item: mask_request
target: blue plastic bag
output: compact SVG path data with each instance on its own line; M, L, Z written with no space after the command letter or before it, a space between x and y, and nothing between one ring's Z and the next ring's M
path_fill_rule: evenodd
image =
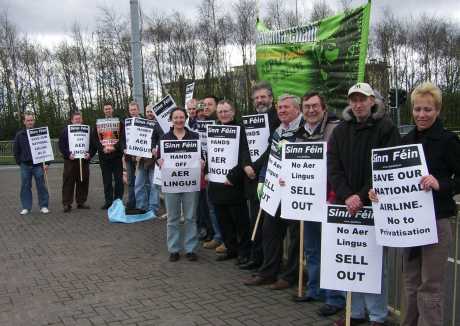
M133 223L145 221L152 219L155 217L152 211L148 211L143 214L127 215L125 212L125 208L121 199L116 199L112 204L108 210L108 216L109 222L114 223Z

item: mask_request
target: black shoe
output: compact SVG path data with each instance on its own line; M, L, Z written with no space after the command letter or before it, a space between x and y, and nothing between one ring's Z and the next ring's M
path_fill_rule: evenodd
M293 302L301 303L304 302L314 302L319 300L307 295L299 297L300 296L294 295L293 294L292 298L291 298Z
M334 306L326 304L324 304L324 305L320 307L318 311L318 315L323 316L321 317L326 317L334 315L343 310L343 308L341 308Z
M90 209L90 206L85 204L78 204L77 207L77 209Z
M260 266L260 264L250 260L245 264L243 264L239 265L239 269L244 270L254 270L259 268Z
M179 260L180 258L180 256L178 252L174 253L170 253L169 260L171 262L175 262Z
M71 205L65 205L63 211L65 213L67 213L71 211L72 207Z
M219 255L216 257L216 261L224 261L232 259L237 258L237 255L235 254L230 254L226 253L228 254L223 254Z
M107 203L105 204L101 207L102 210L106 210L112 205Z
M196 254L192 252L191 253L187 253L186 256L186 258L190 261L197 261L198 258Z
M246 264L249 262L249 258L247 257L238 257L235 263L236 266L238 266Z

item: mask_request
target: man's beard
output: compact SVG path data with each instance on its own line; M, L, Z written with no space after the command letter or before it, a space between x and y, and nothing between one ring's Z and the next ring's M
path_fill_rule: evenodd
M256 111L259 113L266 113L271 107L271 105L258 105L260 106L256 106Z

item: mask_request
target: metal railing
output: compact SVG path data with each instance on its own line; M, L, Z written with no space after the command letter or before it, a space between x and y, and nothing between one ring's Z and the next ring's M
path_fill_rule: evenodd
M0 164L15 164L13 149L13 141L0 141ZM54 161L57 162L61 162L64 160L63 159L58 147L58 139L51 139L51 143L54 155Z

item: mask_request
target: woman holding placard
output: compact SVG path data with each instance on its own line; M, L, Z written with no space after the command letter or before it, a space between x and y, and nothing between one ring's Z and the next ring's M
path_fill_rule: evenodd
M231 169L227 175L224 183L215 182L209 181L209 193L212 201L215 206L220 228L227 251L226 253L217 257L218 261L238 258L237 264L246 264L249 260L250 248L249 221L248 210L244 194L243 183L243 176L244 172L242 166L248 165L250 161L250 156L246 138L246 134L243 125L235 121L236 110L232 102L227 100L223 100L218 103L217 110L218 125L240 126L239 145L239 150L234 154L239 156L237 165Z
M180 259L179 253L182 248L180 241L181 237L180 226L180 221L181 213L183 213L185 218L184 247L188 261L197 261L197 256L195 252L198 244L197 227L196 221L199 193L197 190L192 192L170 193L164 193L166 210L167 210L167 242L168 250L170 254L169 259L172 263ZM173 126L170 131L163 136L161 140L199 140L199 135L185 127L187 115L185 110L178 107L170 111L170 119ZM159 166L163 166L164 160L159 158Z
M403 145L422 143L428 169L430 174L422 177L420 183L422 188L428 191L432 189L435 212L438 240L437 244L409 248L405 248L403 254L403 274L406 312L401 324L407 326L443 326L443 296L445 276L447 272L447 262L449 246L452 240L451 228L448 218L456 215L456 203L452 197L460 192L460 142L457 136L444 128L439 116L442 105L442 97L441 90L432 83L423 83L414 89L411 95L412 114L416 127L402 139ZM368 195L375 203L378 199L375 193L372 189Z

